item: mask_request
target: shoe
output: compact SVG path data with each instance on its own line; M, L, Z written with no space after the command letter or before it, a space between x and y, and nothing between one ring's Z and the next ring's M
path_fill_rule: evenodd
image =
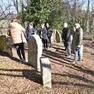
M82 63L82 60L78 61Z
M48 48L45 48L42 50L47 51L48 51Z
M26 63L26 60L21 61L24 63Z
M77 62L74 61L70 64L75 64Z
M20 60L22 63L26 63L26 60Z
M78 60L79 62L83 62L83 60Z

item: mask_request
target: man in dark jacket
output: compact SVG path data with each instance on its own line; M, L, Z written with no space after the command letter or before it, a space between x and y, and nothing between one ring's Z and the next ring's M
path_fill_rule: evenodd
M45 24L41 24L41 27L38 31L38 33L40 37L42 40L43 45L44 49L44 50L48 50L48 42L47 29L45 28Z
M76 30L75 33L73 41L74 39L74 50L75 48L74 53L74 62L73 60L72 64L75 64L77 60L81 61L82 63L83 57L83 31L79 23L76 23L75 26Z
M62 31L62 39L64 42L64 44L66 52L67 58L70 58L71 53L70 44L70 31L68 27L68 24L66 23L64 23L64 27Z
M52 33L53 32L50 26L49 27L49 23L46 23L47 34L49 41L49 45L47 46L52 47L51 39Z

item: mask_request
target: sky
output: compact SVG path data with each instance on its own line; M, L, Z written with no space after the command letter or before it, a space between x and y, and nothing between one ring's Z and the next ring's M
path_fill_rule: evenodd
M13 3L12 0L0 0L0 9L1 9L1 6L3 10L6 10L6 8L10 9L8 11L11 10L10 11L15 13L16 11L14 5L13 7ZM10 5L12 7L8 7ZM1 11L1 10L0 10L0 11ZM6 12L7 12L7 11L6 11Z
M13 8L13 4L12 0L0 0L0 8L2 7L4 11L7 5L8 6L10 4L11 4L10 11L14 12L15 14L16 11L14 6ZM82 1L86 3L83 5L83 9L86 10L87 6L87 1L89 0L84 0ZM92 3L94 7L94 0L90 0L90 2L93 2L89 5L92 5ZM82 0L79 1L81 2ZM23 1L24 1L25 0L23 0ZM0 10L0 11L1 11L2 10Z

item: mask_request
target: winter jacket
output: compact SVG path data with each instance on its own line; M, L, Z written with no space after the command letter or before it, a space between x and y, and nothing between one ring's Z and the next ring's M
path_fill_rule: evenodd
M31 35L35 34L34 33L34 28L29 28L28 26L26 30L27 38L28 39L29 39Z
M74 43L74 47L77 48L75 47L80 47L83 43L83 32L82 28L78 28L78 30L77 28L73 39Z
M70 42L70 32L69 28L63 28L62 33L62 40L64 40L66 42Z
M47 39L48 41L47 30L44 26L44 28L40 28L38 31L38 35L39 33L40 38Z
M47 36L50 37L52 36L52 32L53 32L51 28L49 28L51 27L47 28Z
M13 44L16 44L24 42L26 43L26 39L24 35L25 34L25 30L20 24L16 22L12 22L11 24L10 22L9 29L10 35L12 39Z

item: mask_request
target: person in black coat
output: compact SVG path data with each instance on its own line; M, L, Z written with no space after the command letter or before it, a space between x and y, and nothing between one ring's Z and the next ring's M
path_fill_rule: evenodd
M62 39L64 43L65 48L67 57L69 58L71 54L70 41L70 29L68 28L68 24L66 23L64 23L64 27L62 31Z
M51 39L52 33L53 32L49 24L50 23L46 23L47 34L49 41L48 46L51 47L52 47Z
M42 40L43 45L44 49L44 50L48 50L48 42L49 40L47 34L47 29L45 28L45 24L41 24L41 28L38 30L38 34Z

